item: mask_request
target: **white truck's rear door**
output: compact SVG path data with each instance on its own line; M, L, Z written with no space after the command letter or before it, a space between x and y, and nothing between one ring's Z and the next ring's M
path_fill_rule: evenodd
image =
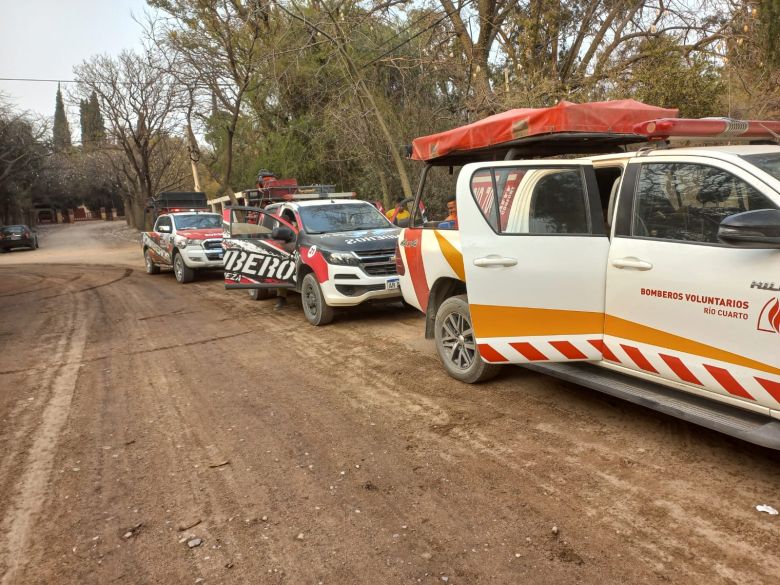
M585 161L482 162L468 165L460 172L457 189L458 217L472 323L480 354L485 361L495 363L513 363L600 360L602 356L605 286L605 272L609 247L596 181L591 164Z

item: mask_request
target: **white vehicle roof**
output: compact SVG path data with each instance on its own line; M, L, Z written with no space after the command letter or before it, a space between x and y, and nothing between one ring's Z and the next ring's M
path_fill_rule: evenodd
M364 204L374 207L370 202L364 200L354 199L314 199L316 200L294 201L287 202L286 204L298 207L308 207L324 205L334 205L359 204ZM284 203L272 205L275 207L283 205Z
M219 213L193 210L195 211L187 211L173 212L162 214L161 215L173 216L196 215L215 215L221 217Z
M733 161L736 157L755 154L776 153L780 154L780 145L744 145L719 145L715 146L658 148L588 157L584 157L584 160L589 160L595 163L607 161L632 159L640 156L645 157L650 156L654 157L673 156L704 156Z

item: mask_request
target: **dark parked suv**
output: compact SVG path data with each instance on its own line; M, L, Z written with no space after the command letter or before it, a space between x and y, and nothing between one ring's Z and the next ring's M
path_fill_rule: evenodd
M30 248L35 249L39 247L38 236L36 232L26 225L12 225L0 227L0 251L7 252L15 248Z

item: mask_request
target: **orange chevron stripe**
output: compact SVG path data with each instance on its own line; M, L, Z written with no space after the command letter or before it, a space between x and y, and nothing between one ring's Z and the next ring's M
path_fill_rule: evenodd
M438 231L434 231L438 243L442 253L452 269L460 279L465 282L465 273L463 257L462 253L442 235Z
M476 336L480 338L491 337L515 337L578 334L597 334L603 332L604 318L603 313L562 310L488 305L470 305L472 320L475 325Z
M597 334L602 332L606 335L719 361L780 376L780 367L768 364L703 343L618 317L594 312L474 304L470 306L476 337L480 338L501 337L518 337L590 334Z
M605 335L613 336L639 342L658 347L699 356L705 358L733 364L773 374L780 375L780 368L706 344L634 322L609 315L605 315Z

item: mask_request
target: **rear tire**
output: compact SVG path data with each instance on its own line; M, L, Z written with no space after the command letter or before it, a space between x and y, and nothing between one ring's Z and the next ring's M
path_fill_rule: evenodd
M304 277L301 289L301 295L303 310L307 319L312 325L317 326L327 325L333 320L334 314L334 309L326 304L321 288L313 273L309 273Z
M182 284L188 283L194 281L195 271L186 265L181 254L177 253L174 257L173 267L175 276L177 281Z
M144 256L146 272L148 274L160 274L160 268L152 259L148 249L144 249Z
M275 291L272 289L268 289L264 288L262 289L249 289L249 295L251 300L257 301L262 300L266 300L275 296Z
M435 341L438 355L445 369L450 376L460 381L471 384L485 381L495 376L499 371L499 366L484 362L478 352L473 331L471 317L466 295L458 295L446 299L440 306L437 312L435 322Z

